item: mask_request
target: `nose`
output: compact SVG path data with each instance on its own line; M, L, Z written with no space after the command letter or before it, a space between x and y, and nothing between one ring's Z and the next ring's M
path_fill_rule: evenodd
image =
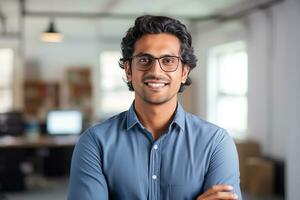
M159 74L163 72L163 70L162 70L158 59L155 59L155 60L152 66L149 71L153 74Z

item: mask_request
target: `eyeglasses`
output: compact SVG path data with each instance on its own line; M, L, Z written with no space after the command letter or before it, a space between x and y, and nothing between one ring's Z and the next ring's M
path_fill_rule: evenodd
M183 62L181 58L177 56L173 56L167 55L159 57L155 57L151 55L147 54L142 54L144 55L139 55L133 56L131 57L133 66L137 69L141 71L146 71L151 69L151 68L157 59L161 69L166 72L172 72L176 71L178 67L179 61L181 61Z

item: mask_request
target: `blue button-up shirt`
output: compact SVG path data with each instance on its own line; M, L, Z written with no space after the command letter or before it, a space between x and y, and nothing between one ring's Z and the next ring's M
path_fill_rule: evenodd
M239 183L239 171L237 154L234 142L224 129L218 127L184 111L182 107L178 104L174 118L167 130L159 139L154 140L150 132L140 123L133 106L127 111L119 114L87 130L81 137L76 146L73 154L68 199L72 200L104 200L109 199L132 200L193 200L212 186L216 184L228 184L234 186L234 191L242 200Z

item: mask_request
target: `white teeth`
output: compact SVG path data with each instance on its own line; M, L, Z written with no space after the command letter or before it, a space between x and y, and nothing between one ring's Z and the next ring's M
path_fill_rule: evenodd
M166 84L162 83L147 83L148 85L149 86L157 88L160 87L162 87Z

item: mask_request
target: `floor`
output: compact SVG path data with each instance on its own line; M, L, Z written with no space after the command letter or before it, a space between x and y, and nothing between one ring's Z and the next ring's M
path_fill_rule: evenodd
M28 181L26 181L26 184L28 189L24 192L6 192L3 198L0 197L0 200L65 200L67 199L67 195L68 179L66 178L54 178L45 180L45 179L35 177L35 178Z
M7 193L3 195L0 194L0 200L65 200L67 197L67 193L68 179L66 178L45 179L37 177L35 177L27 181L28 189L26 192L19 192ZM284 198L282 197L270 196L256 196L249 194L243 193L243 199L246 200L284 200Z

